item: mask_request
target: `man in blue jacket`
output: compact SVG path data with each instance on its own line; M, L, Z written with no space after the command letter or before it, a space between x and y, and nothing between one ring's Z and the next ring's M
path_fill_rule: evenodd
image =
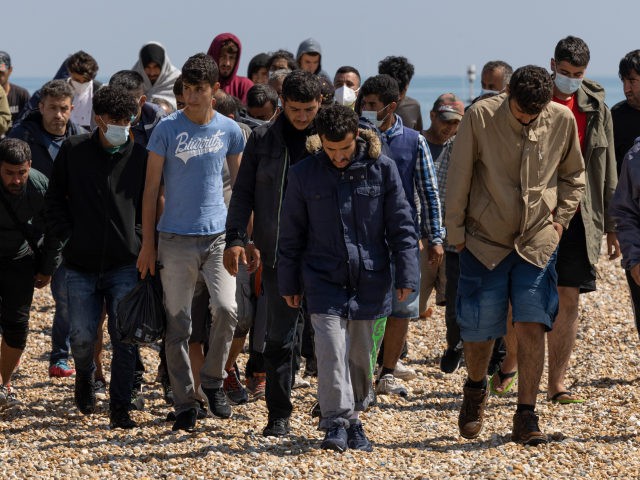
M348 107L334 105L321 110L316 119L316 128L322 142L323 151L307 158L291 168L281 218L278 253L279 257L278 283L280 292L290 307L298 308L304 293L315 332L315 343L318 368L318 396L322 414L320 428L327 431L321 448L342 451L348 448L371 451L370 445L357 414L366 409L373 397L372 378L377 348L384 332L385 319L391 312L393 284L398 299L403 300L418 289L417 232L395 162L381 153L380 143L374 132L358 132L358 115ZM395 265L395 278L392 278L391 259Z

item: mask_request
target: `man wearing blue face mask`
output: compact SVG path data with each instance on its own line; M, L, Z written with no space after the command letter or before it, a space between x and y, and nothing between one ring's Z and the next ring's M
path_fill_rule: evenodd
M424 239L428 253L428 262L433 265L439 265L444 255L443 243L444 231L442 224L440 202L434 164L425 138L415 130L405 127L401 118L396 113L400 96L400 89L395 79L388 75L382 74L366 79L360 90L362 115L380 130L382 139L390 151L390 156L395 162L398 168L406 196L409 200L418 238ZM376 384L376 393L406 395L406 389L397 382L398 378L408 380L415 377L416 372L405 366L399 361L408 333L409 321L419 316L419 291L415 290L406 300L401 302L394 298L392 312L387 321L383 343L382 365ZM419 223L416 201L420 203L421 219ZM420 261L417 254L416 263Z
M134 142L130 134L130 126L138 111L137 99L121 87L107 86L99 90L93 97L92 105L97 126L93 133L73 136L64 142L54 164L48 191L45 198L47 227L56 237L66 241L63 256L68 293L68 312L71 332L70 341L76 369L75 388L75 405L85 416L96 411L94 348L103 305L107 307L109 331L113 348L110 389L110 416L112 428L132 428L137 425L129 416L135 361L135 347L120 342L115 329L117 304L138 283L136 261L141 245L139 229L141 217L147 153L144 147Z
M611 113L605 103L605 91L599 84L584 77L590 58L589 48L581 38L569 36L558 42L551 63L554 83L552 100L568 107L575 117L581 149L585 164L585 175L588 186L577 210L559 244L556 267L558 278L559 310L552 329L548 334L548 377L547 398L554 403L564 404L583 403L585 399L565 388L565 379L571 354L574 348L578 326L579 294L596 290L596 264L599 258L602 236L606 231L607 251L610 261L620 257L620 248L615 233L615 222L607 210L617 184L617 174ZM510 342L502 366L504 374L517 370L515 342ZM503 375L500 383L505 384L508 378Z

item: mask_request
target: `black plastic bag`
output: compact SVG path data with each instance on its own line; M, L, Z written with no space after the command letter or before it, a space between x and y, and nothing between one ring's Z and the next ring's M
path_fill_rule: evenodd
M151 344L164 337L166 326L166 315L163 300L163 293L159 275L152 276L148 274L144 279L139 280L138 284L118 303L116 327L121 342L131 344Z

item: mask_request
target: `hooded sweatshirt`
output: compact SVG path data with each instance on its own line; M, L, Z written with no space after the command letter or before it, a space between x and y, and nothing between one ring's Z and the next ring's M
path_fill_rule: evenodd
M322 60L322 53L320 45L317 41L312 38L308 38L300 43L296 56L296 60L299 65L300 58L303 54L316 53L320 55L320 61L317 69L314 73L315 75L322 76L326 78L332 83L333 83L326 72L322 68L321 62Z
M181 73L179 69L172 65L164 47L157 42L150 42L142 47L138 60L132 69L137 72L142 76L144 81L143 88L149 102L155 98L160 98L167 101L176 109L176 101L173 92L173 85ZM142 50L148 45L154 45L161 48L164 53L161 65L161 71L159 76L153 85L144 71L145 64L143 59ZM151 61L155 61L154 58L146 58L147 62ZM151 50L158 53L158 48Z
M247 99L247 92L253 86L253 82L248 78L237 75L242 49L241 41L233 33L221 33L214 38L207 52L213 59L218 64L222 47L226 41L230 40L236 44L238 48L238 53L235 65L231 73L228 77L219 79L220 85L223 91L230 95L237 97L246 105Z

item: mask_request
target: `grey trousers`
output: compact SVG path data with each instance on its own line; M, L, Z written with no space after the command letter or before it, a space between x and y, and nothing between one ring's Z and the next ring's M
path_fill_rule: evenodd
M237 321L237 307L235 297L236 280L224 269L222 258L225 245L224 235L190 236L171 234L161 232L159 237L158 258L163 267L160 271L164 293L164 300L167 316L166 346L167 368L174 395L175 411L179 413L197 405L189 354L188 341L192 331L191 308L195 288L200 271L209 291L212 322L209 338L209 349L200 373L202 386L206 388L221 388L226 373L224 369Z
M321 314L311 314L311 319L315 334L315 350L318 368L318 396L322 417L319 429L329 429L340 425L349 428L349 419L355 411L364 411L373 399L372 382L377 350L384 334L386 318L375 320L350 320L335 315Z

